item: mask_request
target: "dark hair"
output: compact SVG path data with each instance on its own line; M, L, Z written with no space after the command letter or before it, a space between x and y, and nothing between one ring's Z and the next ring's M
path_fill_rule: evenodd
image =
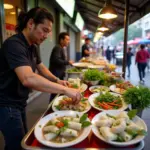
M145 47L144 43L143 45L142 43L140 46L141 49L144 49Z
M90 39L91 38L86 38L85 41L89 41Z
M61 38L63 41L65 38L65 36L69 36L70 35L66 32L62 32L61 34L60 32L58 39L60 43Z
M130 47L127 49L130 51L133 49Z
M28 20L32 18L34 22L36 25L42 23L43 23L44 19L48 19L49 20L53 23L54 21L53 17L50 12L46 9L44 8L36 7L34 8L33 8L29 11L27 13L23 12L20 13L17 20L16 32L20 32L26 27Z

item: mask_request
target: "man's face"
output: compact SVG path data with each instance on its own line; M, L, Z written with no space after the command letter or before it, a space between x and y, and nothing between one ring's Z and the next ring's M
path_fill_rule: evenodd
M32 42L32 43L40 45L38 44L40 44L46 39L52 30L52 22L47 19L45 19L44 22L35 26L35 24L33 24L32 28L29 30L31 31L30 34L30 39Z
M88 44L90 44L90 40L86 40L86 44L90 45Z
M63 46L67 47L69 45L70 41L70 37L66 35L64 39L62 40Z

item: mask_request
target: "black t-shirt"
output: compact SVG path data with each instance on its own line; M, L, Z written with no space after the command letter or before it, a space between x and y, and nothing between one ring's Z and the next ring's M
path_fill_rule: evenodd
M82 47L82 57L88 57L89 55L90 54L85 54L85 50L88 50L89 52L89 48L88 45L84 44Z
M0 50L0 106L8 106L17 108L21 109L25 107L26 105L26 101L28 98L29 93L30 89L26 87L23 86L19 79L14 71L15 68L22 66L31 66L31 67L34 73L36 69L36 65L41 63L40 57L39 56L38 49L36 45L32 45L30 46L22 33L20 33L15 35L14 35L6 40L3 44L1 49Z
M62 49L60 45L56 45L53 49L50 57L50 61L48 62L50 62L49 67L50 70L53 74L61 79L64 77L66 68L66 65L69 65L69 62L66 60L64 52L64 51L63 47Z

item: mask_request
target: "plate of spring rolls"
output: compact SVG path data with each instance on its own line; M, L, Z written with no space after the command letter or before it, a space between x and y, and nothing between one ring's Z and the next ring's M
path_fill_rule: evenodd
M34 131L35 136L38 141L44 145L51 147L59 148L71 146L76 144L82 141L88 136L91 131L91 123L89 119L87 114L79 113L81 112L69 111L59 111L50 114L39 120L39 121L36 125Z
M91 108L91 106L88 100L88 99L83 97L78 104L74 104L71 97L70 99L68 96L64 95L61 96L57 97L54 101L52 105L52 110L54 111L67 110L71 110L80 112L84 113L88 112Z
M135 144L143 140L147 133L147 127L144 121L136 115L136 113L132 110L128 112L124 111L117 111L109 110L111 111L103 112L102 112L96 115L92 120L92 130L95 135L101 140L112 145L120 147L123 147Z
M128 108L128 106L124 101L121 95L116 93L110 92L103 92L99 93L95 93L91 95L88 99L88 100L93 108L94 108L101 111L114 110L124 110Z

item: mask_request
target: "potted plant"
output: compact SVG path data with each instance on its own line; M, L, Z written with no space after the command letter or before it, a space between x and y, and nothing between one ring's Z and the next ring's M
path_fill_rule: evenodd
M150 89L146 87L138 86L140 87L134 87L127 89L125 93L124 92L123 97L125 101L127 104L131 104L132 108L133 109L137 109L137 113L138 111L137 116L138 114L141 118L142 114L142 111L146 108L150 107Z

